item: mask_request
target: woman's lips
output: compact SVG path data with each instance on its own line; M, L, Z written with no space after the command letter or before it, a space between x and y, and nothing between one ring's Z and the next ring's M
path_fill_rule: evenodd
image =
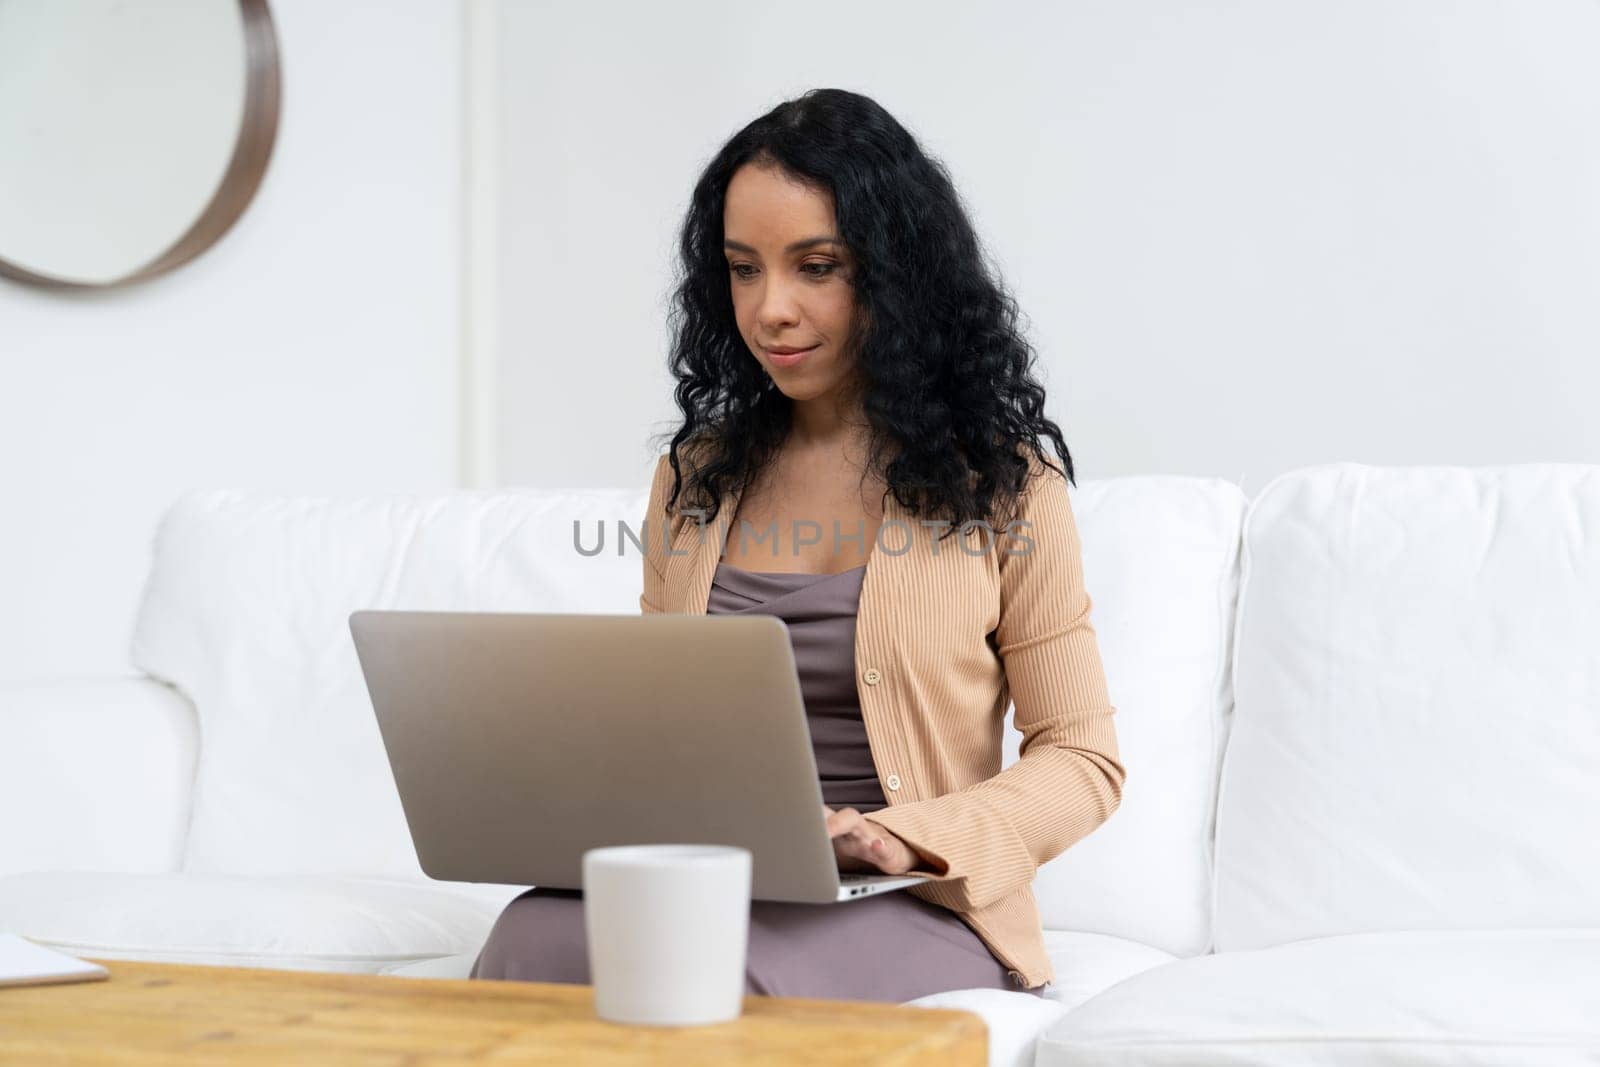
M791 367L797 364L810 352L819 346L814 346L797 352L785 353L768 350L769 359L778 367Z

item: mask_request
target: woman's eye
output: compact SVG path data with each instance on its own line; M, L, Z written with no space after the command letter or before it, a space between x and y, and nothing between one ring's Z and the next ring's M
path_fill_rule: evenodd
M812 262L801 265L801 270L807 273L812 277L818 279L826 277L834 272L836 268L835 264L823 262ZM731 264L730 271L733 275L741 279L750 279L757 268L747 264Z

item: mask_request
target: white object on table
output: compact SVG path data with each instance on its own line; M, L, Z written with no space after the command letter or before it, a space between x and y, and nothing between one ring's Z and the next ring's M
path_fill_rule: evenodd
M732 846L681 844L649 844L595 848L584 852L582 876L587 944L597 1017L615 1022L650 1025L690 1026L732 1021L740 1016L745 988L753 861L751 850Z
M109 978L109 972L100 965L42 946L17 935L0 932L0 986L9 986L60 983L104 979Z

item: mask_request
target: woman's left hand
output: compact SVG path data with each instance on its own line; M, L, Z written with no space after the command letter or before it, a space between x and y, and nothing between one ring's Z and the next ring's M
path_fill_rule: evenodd
M854 808L836 810L824 805L827 827L841 871L853 873L865 872L895 874L903 874L913 869L920 861L920 857L901 839Z

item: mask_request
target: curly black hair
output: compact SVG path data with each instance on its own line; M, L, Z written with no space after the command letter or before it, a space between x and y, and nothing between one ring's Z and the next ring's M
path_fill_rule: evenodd
M864 386L860 402L870 429L869 464L910 515L950 521L949 533L976 519L1000 528L1008 521L1030 474L1031 456L1073 482L1072 461L1058 426L1043 414L1045 391L1032 374L1036 355L1017 327L1018 305L998 281L945 168L880 104L861 93L818 87L779 105L743 128L717 152L697 181L679 239L680 271L673 298L671 368L682 421L671 437L669 461L675 475L667 511L682 495L713 522L725 490L746 488L788 436L792 405L748 349L736 324L724 249L723 213L726 191L735 172L745 164L775 165L793 179L832 194L838 235L850 252L856 311L849 346ZM1042 438L1051 440L1063 466L1057 467L1043 451ZM695 457L686 483L680 453Z

